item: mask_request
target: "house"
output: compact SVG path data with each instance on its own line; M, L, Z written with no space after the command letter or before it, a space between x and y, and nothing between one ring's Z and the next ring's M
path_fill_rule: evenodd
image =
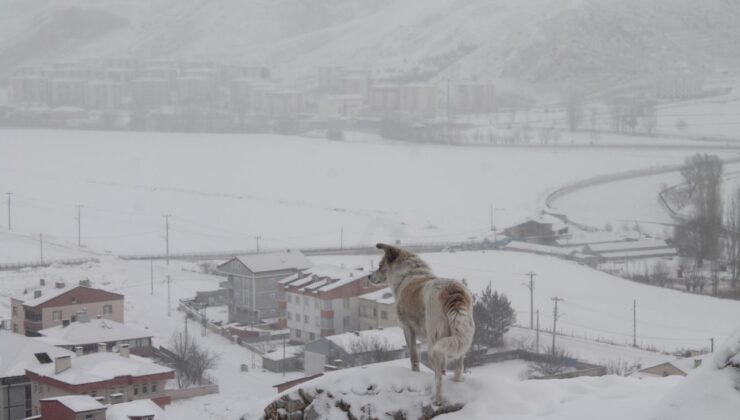
M253 324L266 319L274 319L276 323L278 319L284 317L284 308L278 308L278 302L284 300L281 295L282 291L277 282L313 265L300 251L287 251L257 254L235 257L218 266L217 270L222 274L227 275L231 290L229 305L229 321Z
M48 363L26 368L26 373L32 384L31 402L34 416L40 413L40 401L52 397L87 394L103 403L111 404L142 399L151 399L160 406L168 405L172 400L165 390L165 385L168 380L174 379L175 375L173 369L155 364L146 359L130 355L128 345L122 344L119 353L111 353L103 351L97 353L74 357L67 355L56 357Z
M199 304L205 305L209 307L214 306L220 306L229 304L230 289L226 288L220 288L215 290L201 291L196 292L196 295L194 301Z
M485 83L462 83L455 86L453 97L453 106L456 113L463 114L476 114L489 113L494 110L495 102L494 85Z
M568 233L568 226L560 220L551 216L541 216L535 219L529 219L510 227L504 229L504 234L513 240L538 243L543 244L552 244L560 237Z
M706 355L698 357L692 357L679 359L663 363L640 370L631 376L640 377L638 378L649 377L683 376L686 376L694 369L701 365Z
M359 329L362 330L393 327L399 325L395 307L395 299L390 288L383 288L357 297L359 314Z
M86 395L68 395L41 399L39 414L27 419L28 420L106 420L106 407L93 397Z
M527 252L544 255L550 255L565 258L573 258L577 253L577 249L552 246L535 243L515 241L512 241L507 243L504 247L505 250L514 251Z
M351 94L344 94L340 95L326 95L320 98L318 102L318 110L319 118L323 120L339 119L340 120L355 120L363 109L365 100L363 96Z
M70 351L39 342L31 338L5 331L0 330L0 420L20 420L32 415L32 409L30 397L32 391L30 379L25 374L26 369L40 366L44 363L50 363L54 358L74 355Z
M122 344L128 344L132 353L143 356L150 356L152 351L152 334L123 324L115 321L101 318L90 320L85 312L81 312L77 317L77 321L64 325L56 326L38 331L40 337L33 338L41 342L74 351L80 346L84 354L98 352L101 343L105 344L107 351L117 351Z
M438 111L439 107L438 90L435 85L415 84L411 85L404 85L400 87L399 96L399 109L402 114L407 117L434 116Z
M123 403L115 404L108 407L106 413L106 420L166 420L168 419L163 408L150 399L142 399Z
M33 294L18 298L11 298L11 322L13 331L30 336L37 336L40 330L45 329L75 321L79 312L83 311L92 317L99 317L123 323L124 319L124 295L80 285L68 288L63 282L56 282L51 290L42 288L33 291Z
M304 373L308 376L324 372L327 366L338 368L350 367L403 358L406 354L406 342L402 329L398 327L382 329L358 331L323 337L306 344L304 356Z
M295 371L299 371L303 369L303 353L304 347L299 345L279 346L273 350L262 355L262 368L272 372Z
M291 340L301 342L313 341L318 337L331 335L359 329L358 303L355 298L360 295L381 288L369 282L367 273L362 270L349 269L330 265L321 265L307 269L283 279L278 282L283 291L285 301L279 303L286 308L285 321L280 324L289 327Z

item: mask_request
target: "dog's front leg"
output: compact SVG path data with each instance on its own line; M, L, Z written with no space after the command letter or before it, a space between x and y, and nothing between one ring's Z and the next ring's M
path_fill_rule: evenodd
M407 345L407 348L409 352L409 356L411 361L411 365L412 371L419 372L419 357L416 346L416 337L415 333L412 328L408 327L404 327L404 334Z

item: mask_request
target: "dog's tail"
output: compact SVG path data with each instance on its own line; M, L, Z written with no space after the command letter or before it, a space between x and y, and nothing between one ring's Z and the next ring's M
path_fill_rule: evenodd
M439 340L433 346L434 350L443 353L452 358L460 358L466 353L472 344L475 329L472 311L472 300L468 291L461 283L451 283L441 290L439 297L442 308L447 317L448 324L450 335Z

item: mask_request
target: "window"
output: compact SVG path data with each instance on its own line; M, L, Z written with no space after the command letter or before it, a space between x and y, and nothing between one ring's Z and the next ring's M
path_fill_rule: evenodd
M138 395L139 394L139 390L138 385L134 385L133 390L134 395Z
M104 305L103 308L103 313L104 315L108 315L112 314L112 305Z
M308 306L309 302L309 300L307 296L303 296L303 302L304 306Z
M148 388L149 388L148 384L143 384L142 387L142 394L148 394Z
M310 321L309 316L305 315L304 316L304 323L308 324Z
M383 311L385 310L381 311L381 319L386 320L388 319L388 316L387 311Z
M290 294L286 294L286 296L287 302L291 303L292 301L292 296Z
M151 385L151 391L152 393L156 393L157 391L157 382L153 382Z
M17 316L18 309L17 306L13 306L12 309L12 314L13 316Z
M13 324L13 325L12 329L14 333L18 333L18 328L17 324Z
M85 416L85 420L94 420L94 414L86 414Z
M313 333L309 333L309 341L314 341L315 339L315 334Z
M62 319L62 312L60 311L53 311L52 314L52 320L56 321Z
M344 298L343 301L343 308L348 309L350 306L350 302L349 298Z
M296 313L295 316L295 318L296 322L300 322L300 314Z
M343 319L343 328L348 329L350 325L350 317L348 316L344 316Z
M327 299L328 300L323 300L323 309L326 310L332 310L332 301Z
M296 336L297 338L301 338L301 330L296 330Z

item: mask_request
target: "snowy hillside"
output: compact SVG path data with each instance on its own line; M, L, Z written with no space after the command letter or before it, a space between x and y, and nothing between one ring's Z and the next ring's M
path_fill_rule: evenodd
M416 0L400 1L320 0L238 1L172 0L44 1L7 0L0 4L0 73L6 75L12 67L40 60L67 60L78 57L132 54L145 58L169 56L215 56L249 62L261 62L290 77L305 75L318 65L339 64L374 67L378 74L425 79L446 75L539 83L560 82L572 77L593 77L614 82L626 77L656 74L670 68L691 68L705 73L730 67L737 62L740 31L735 23L740 15L739 3L720 0L694 2L689 0L623 1L597 0Z

